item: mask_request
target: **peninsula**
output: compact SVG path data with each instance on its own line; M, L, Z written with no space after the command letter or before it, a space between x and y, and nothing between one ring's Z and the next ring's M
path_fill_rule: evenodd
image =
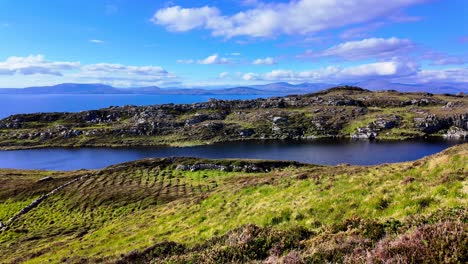
M0 121L0 149L17 149L51 147L105 147L140 146L181 146L207 144L226 141L276 139L307 139L332 137L349 138L395 140L434 137L465 138L468 134L468 96L462 95L419 93L403 93L391 90L387 91L373 91L351 86L341 86L309 94L250 100L211 100L205 103L110 107L102 109L75 113L42 113L13 115Z

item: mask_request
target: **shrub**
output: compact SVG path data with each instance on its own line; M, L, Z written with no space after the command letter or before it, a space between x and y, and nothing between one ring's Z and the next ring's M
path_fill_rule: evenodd
M379 242L375 248L371 252L367 260L371 263L466 263L468 260L468 224L457 222L441 222L431 225L424 225L407 234L401 235L394 238L386 238Z
M120 260L116 262L117 264L138 263L147 263L153 259L160 259L165 258L169 256L183 254L186 248L182 245L174 242L163 242L147 248L141 252L137 250L134 250L123 256Z

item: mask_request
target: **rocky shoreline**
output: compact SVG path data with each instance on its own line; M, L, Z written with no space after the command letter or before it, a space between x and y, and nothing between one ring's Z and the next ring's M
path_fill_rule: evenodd
M45 113L14 115L0 121L0 150L52 147L117 147L140 146L176 146L199 145L220 142L243 140L341 138L396 140L434 137L457 138L468 138L468 97L464 95L436 95L428 93L401 93L394 91L386 91L374 92L356 87L343 86L329 89L318 93L250 100L236 100L230 101L213 99L205 103L113 107L76 113Z

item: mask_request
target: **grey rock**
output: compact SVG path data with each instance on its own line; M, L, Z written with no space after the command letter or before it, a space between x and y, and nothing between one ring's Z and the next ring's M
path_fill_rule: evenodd
M44 177L38 180L37 182L39 183L53 180L53 177L47 176L48 177Z
M444 135L445 138L450 138L457 139L468 138L468 131L458 127L451 127Z

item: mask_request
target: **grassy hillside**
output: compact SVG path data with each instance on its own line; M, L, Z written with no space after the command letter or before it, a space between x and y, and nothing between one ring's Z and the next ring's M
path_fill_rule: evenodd
M0 149L12 149L45 147L114 146L194 145L226 141L264 139L293 139L335 137L346 137L388 139L393 140L434 136L459 137L468 137L468 96L440 95L425 93L401 93L394 91L373 92L359 88L346 86L306 95L295 95L265 99L228 101L215 99L205 103L178 105L170 104L138 107L134 106L114 107L77 113L46 113L14 115L0 121Z
M468 259L468 219L467 215L468 195L468 143L448 149L441 153L412 162L374 166L319 166L285 162L192 159L188 158L150 159L113 166L102 170L65 172L0 170L0 220L4 223L31 202L55 188L74 179L81 178L44 199L38 206L9 224L0 235L0 250L1 262L56 263L60 262L79 263L109 262L130 263L166 262L173 263L189 262L196 263L256 262L269 261L268 263L337 262L363 263L367 261L378 263L389 261L462 263Z

